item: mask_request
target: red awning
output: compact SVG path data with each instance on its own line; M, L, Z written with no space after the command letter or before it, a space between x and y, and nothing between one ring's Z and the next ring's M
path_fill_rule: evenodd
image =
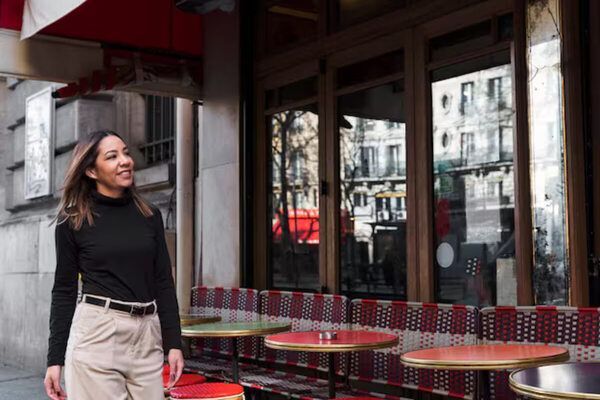
M54 97L66 97L89 94L101 90L119 89L146 93L193 98L199 98L202 78L202 16L186 13L176 8L173 0L0 0L0 28L16 31L24 30L21 37L33 34L33 38L23 40L19 52L13 56L20 59L7 68L8 74L30 78L70 82L68 86L54 92ZM36 50L50 42L36 36L39 29L40 35L78 40L72 44L72 48L83 47L97 49L94 55L98 61L92 64L85 58L70 57L61 61L71 66L80 67L77 75L62 73L59 63L49 74L36 76L30 72L40 71L36 64L55 65L47 62L49 53L44 58L28 53L29 45L37 41ZM81 51L70 54L88 54Z
M297 243L315 244L319 244L319 213L317 209L290 209L288 212L288 221L291 240ZM282 237L282 230L280 218L283 214L283 211L277 213L277 219L272 228L274 241L281 241Z
M62 18L43 29L40 33L54 36L99 42L107 46L123 46L130 49L149 50L193 56L200 56L202 52L202 37L201 16L182 12L175 7L173 0L85 0L82 4ZM0 28L21 31L25 0L0 0ZM54 0L45 0L50 8Z

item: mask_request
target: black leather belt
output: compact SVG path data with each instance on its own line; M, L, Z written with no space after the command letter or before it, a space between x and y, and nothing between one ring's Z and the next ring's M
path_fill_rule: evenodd
M134 305L128 305L115 302L94 297L86 296L85 295L84 302L90 304L105 307L107 301L110 301L108 308L128 313L131 315L141 316L155 313L155 305L151 304L146 306Z

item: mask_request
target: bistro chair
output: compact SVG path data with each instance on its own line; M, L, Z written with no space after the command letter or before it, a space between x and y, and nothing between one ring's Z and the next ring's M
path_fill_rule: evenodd
M207 380L205 377L197 374L190 374L186 373L182 374L180 378L174 385L172 389L168 389L167 386L169 379L170 369L168 364L164 364L162 375L164 391L165 395L169 395L170 392L173 388L186 386L205 383Z
M244 390L241 385L230 383L205 383L179 387L171 390L169 399L205 400L244 400Z

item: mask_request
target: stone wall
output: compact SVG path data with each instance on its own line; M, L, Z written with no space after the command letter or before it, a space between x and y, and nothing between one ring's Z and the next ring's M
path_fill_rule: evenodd
M204 36L204 80L202 122L200 131L199 182L200 192L197 207L201 209L200 223L202 270L198 282L205 285L236 286L240 285L240 167L239 158L240 136L240 108L239 9L231 13L214 12L203 22Z

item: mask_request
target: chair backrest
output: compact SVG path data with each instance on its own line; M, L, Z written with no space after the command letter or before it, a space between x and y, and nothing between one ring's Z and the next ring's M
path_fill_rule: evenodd
M203 286L192 288L191 312L215 316L220 316L223 322L249 322L259 320L258 308L259 304L259 293L256 289L240 288L208 287ZM201 338L192 340L191 345L192 355L203 352L215 353L228 355L232 354L231 340L225 339ZM239 342L239 354L244 357L255 358L257 353L256 342L255 338L242 338Z
M389 349L351 353L350 361L350 379L396 386L417 390L424 390L443 395L464 398L471 398L475 391L473 372L416 369L404 366L400 361L401 354L409 351L441 346L453 346L473 344L477 343L477 308L469 306L363 299L356 299L351 302L351 315L350 320L352 329L363 329L391 333L399 336L399 345Z
M269 290L260 292L260 317L262 321L279 322L286 322L291 324L291 331L324 330L333 330L348 329L348 312L349 302L346 296ZM260 360L276 363L327 370L328 363L326 354L315 352L302 352L273 350L261 344L259 354ZM341 358L336 356L336 371L343 373L344 366Z
M483 308L481 312L481 343L528 343L551 344L562 346L568 348L570 353L570 361L585 362L600 360L600 308L583 308L560 306L525 306L519 307L505 306ZM490 378L490 398L505 399L513 399L516 395L508 388L508 373L491 373Z

